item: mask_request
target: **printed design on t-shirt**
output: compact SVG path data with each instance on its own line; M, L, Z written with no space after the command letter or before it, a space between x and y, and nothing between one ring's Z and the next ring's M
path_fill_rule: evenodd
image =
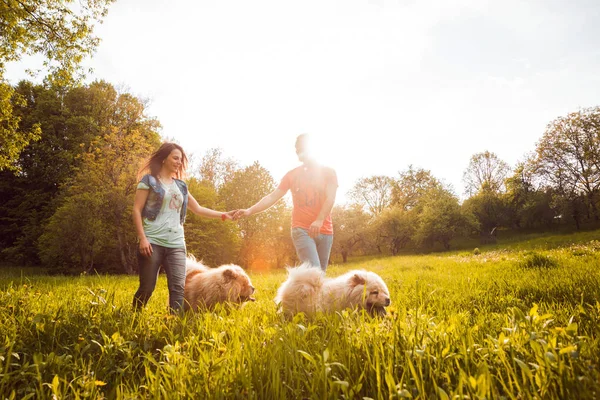
M182 207L183 201L181 193L178 191L172 189L168 192L171 197L171 199L169 203L169 209L174 210L178 210Z
M323 182L320 174L310 173L300 173L295 178L292 185L294 202L296 207L306 207L311 208L320 205L325 194Z
M162 199L153 191L150 191L146 204L147 209L151 210L156 209L160 209L162 203Z

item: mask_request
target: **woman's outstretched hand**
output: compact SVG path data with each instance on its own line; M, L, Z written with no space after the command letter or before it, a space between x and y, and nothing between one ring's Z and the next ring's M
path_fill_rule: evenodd
M235 213L239 210L230 210L232 211L225 212L223 213L221 218L223 221L228 220L233 220Z

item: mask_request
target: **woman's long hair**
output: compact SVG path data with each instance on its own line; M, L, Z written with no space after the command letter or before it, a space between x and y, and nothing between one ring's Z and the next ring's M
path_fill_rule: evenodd
M181 146L175 143L169 142L165 142L160 146L158 150L153 153L138 173L138 180L145 173L149 173L157 179L162 166L163 162L170 154L173 150L177 149L182 153L181 168L176 173L176 179L185 179L188 162L186 154Z

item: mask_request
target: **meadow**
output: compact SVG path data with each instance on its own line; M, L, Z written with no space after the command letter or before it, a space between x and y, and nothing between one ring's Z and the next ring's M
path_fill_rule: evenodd
M365 268L381 274L390 289L392 301L387 317L375 319L356 309L308 319L301 314L288 321L279 314L273 300L277 287L285 278L285 271L251 274L258 300L239 309L225 306L214 311L179 317L166 314L167 282L162 275L154 295L144 312L133 313L130 304L138 283L135 276L96 276L64 277L29 274L17 269L4 270L0 283L0 397L12 399L39 398L117 398L121 399L156 398L331 399L335 398L410 399L440 398L475 399L600 399L600 241L600 231L566 235L539 235L477 250L363 260L329 267L328 274L334 276L354 268Z

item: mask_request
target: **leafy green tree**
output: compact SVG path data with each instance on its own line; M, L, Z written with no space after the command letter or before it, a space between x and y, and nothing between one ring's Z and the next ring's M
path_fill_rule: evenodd
M548 185L565 194L567 199L578 199L580 194L585 195L588 218L599 219L598 210L598 193L600 189L600 106L581 110L556 119L549 124L536 149L535 168L536 172Z
M45 65L51 73L52 81L61 84L71 81L75 74L80 71L80 65L84 58L92 54L99 43L99 39L93 35L93 30L96 23L100 23L107 14L109 5L115 0L84 0L76 2L72 0L5 0L0 3L0 14L2 18L0 25L1 32L0 41L0 75L3 74L6 63L20 60L24 55L39 54L45 58Z
M505 197L508 209L509 209L509 219L511 224L518 228L522 227L523 216L524 218L523 211L535 188L533 187L531 169L527 167L527 163L519 163L516 167L512 175L506 178L505 183L506 190Z
M44 265L51 267L56 271L67 272L72 271L89 272L107 260L101 258L106 251L111 238L110 229L103 218L98 218L103 212L103 198L90 191L78 190L73 189L68 191L61 203L46 225L38 243L40 258Z
M334 239L332 249L332 254L340 254L344 263L346 263L349 255L358 250L365 242L367 237L370 233L369 224L371 216L364 211L361 205L356 204L348 206L335 206L332 211L332 218L334 225Z
M405 210L419 209L425 195L430 191L436 189L443 187L438 179L433 176L430 171L420 168L415 169L411 164L406 171L400 172L398 180L394 182L392 190L392 196L391 203Z
M554 222L556 214L555 210L552 206L553 198L552 190L544 190L544 188L537 188L535 182L535 176L530 159L517 165L512 175L505 180L506 191L503 196L503 198L507 213L507 224L518 229L523 228L532 228L548 226Z
M270 221L271 237L271 246L270 250L271 254L271 267L280 268L297 264L298 260L291 238L291 207L287 207L285 203L283 203L283 207L275 214L275 218Z
M136 239L131 217L134 193L137 185L137 172L143 161L159 144L158 121L146 116L144 103L127 93L119 94L109 85L99 83L102 95L103 113L98 117L100 134L91 144L87 152L82 155L82 162L68 182L56 212L49 220L40 239L39 251L42 259L46 264L75 269L114 269L127 273L132 273L136 264ZM80 242L66 242L76 235L88 239ZM64 221L77 220L77 224L70 226ZM103 118L106 108L110 117ZM89 212L81 211L84 205Z
M25 98L15 91L11 86L0 81L0 171L6 169L17 172L21 171L15 162L21 151L30 143L39 140L41 136L41 130L39 124L34 125L31 129L27 130L19 129L20 117L14 113L14 107L27 105Z
M434 190L429 192L424 200L422 211L419 216L418 226L415 235L415 241L422 245L429 246L433 246L436 242L441 244L446 250L450 249L450 243L455 237L469 233L477 225L472 216L462 210L456 196L446 189Z
M360 205L373 215L377 215L390 205L393 185L393 179L386 176L370 176L372 177L362 178L357 181L349 193L351 200L356 204Z
M25 264L38 263L36 242L42 232L40 228L54 212L58 205L54 200L62 186L72 174L73 169L81 163L81 155L86 152L90 144L100 133L101 124L98 110L109 109L101 100L103 92L114 98L116 91L111 86L103 82L95 82L88 86L72 89L65 93L53 88L22 81L16 86L15 91L28 101L14 109L14 115L21 119L21 128L29 130L39 123L45 133L42 138L26 147L13 162L20 172L0 171L0 196L4 201L0 203L0 248L4 256L14 262Z
M218 148L213 148L206 151L206 152L202 157L198 170L198 174L200 179L211 184L215 190L219 190L225 182L232 178L234 173L239 169L239 165L234 159L224 157L222 149Z
M565 224L574 223L577 230L581 229L581 226L586 218L589 220L589 207L587 203L585 195L579 195L572 192L568 193L549 187L551 188L546 188L544 200L547 200L549 208L552 210L552 218L546 222L546 226L550 226L554 223L561 223Z
M55 1L51 0L5 0L0 3L0 86L0 171L7 169L18 171L14 163L21 151L30 143L40 139L40 128L38 124L30 129L19 129L20 118L12 113L15 105L22 105L27 100L16 93L4 78L5 67L8 62L19 61L24 55L41 54L45 59L44 66L49 70L48 84L57 87L63 87L73 82L82 71L79 66L85 57L93 53L99 42L98 38L93 35L94 25L102 20L106 15L110 4L114 0L84 0L76 3L72 0Z
M200 217L188 211L185 226L186 245L187 251L203 261L207 265L217 266L223 264L235 262L238 258L241 244L241 238L239 234L239 228L237 224L230 222L225 223L219 220ZM217 193L209 181L192 178L187 180L188 189L201 206L217 210L225 211L224 205L219 203Z
M463 209L474 216L478 222L480 238L483 243L495 241L495 235L497 228L508 225L508 209L499 193L492 191L488 189L484 189L468 199L463 204Z
M246 208L257 202L263 197L275 189L275 182L268 170L261 166L258 162L255 162L249 166L236 171L233 175L221 188L219 192L219 200L223 202L228 210ZM264 231L268 224L268 220L272 219L279 210L284 206L284 202L279 202L264 212L238 221L244 237L250 237Z
M374 221L374 229L378 232L380 240L384 242L389 249L392 255L397 255L400 251L408 246L412 243L416 231L419 218L419 213L415 208L408 210L398 206L394 206L383 211Z
M239 220L240 234L242 238L242 244L240 252L240 264L257 270L270 268L275 266L283 259L279 254L280 246L290 243L289 228L283 235L286 225L287 215L285 202L280 201L264 212L250 217ZM246 208L254 204L266 195L274 190L275 182L270 173L257 162L249 166L234 172L231 178L223 184L219 192L219 198L225 205L227 210ZM282 239L287 236L287 241L282 243Z
M474 154L471 158L468 166L463 175L463 180L465 184L465 192L470 196L477 194L482 190L493 193L498 193L504 190L504 181L510 171L508 164L500 159L495 153L485 151L485 152Z

